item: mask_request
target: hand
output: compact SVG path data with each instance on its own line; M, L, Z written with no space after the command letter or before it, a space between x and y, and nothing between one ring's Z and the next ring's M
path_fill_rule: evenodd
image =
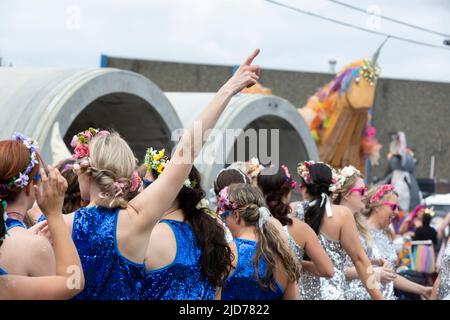
M47 225L47 221L45 220L38 223L37 223L31 227L27 229L27 232L32 234L35 235L39 235L42 231Z
M397 274L390 268L382 267L379 267L375 268L375 273L378 280L383 284L394 281L397 276Z
M57 214L61 214L63 206L65 192L68 186L66 180L60 173L58 169L48 166L49 175L47 176L45 170L41 169L42 182L41 182L42 192L38 186L34 186L36 195L36 201L43 214L48 218L53 215Z
M260 68L258 65L252 65L253 61L259 53L261 49L256 49L237 70L233 76L223 85L221 89L232 94L233 95L239 92L244 88L253 86L259 80Z
M421 291L422 291L421 294L425 299L430 300L431 298L433 287L426 287L424 286Z

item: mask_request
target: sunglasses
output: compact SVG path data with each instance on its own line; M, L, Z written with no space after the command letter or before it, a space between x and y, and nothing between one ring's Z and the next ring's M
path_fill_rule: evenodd
M233 211L229 210L228 210L224 211L224 212L220 214L220 217L223 222L225 222L227 218L231 215Z
M352 192L359 192L359 193L362 197L366 195L367 189L368 188L352 188L348 191L351 193Z
M392 211L397 211L397 210L399 207L400 206L396 203L390 202L383 202L383 205L386 205L390 207Z

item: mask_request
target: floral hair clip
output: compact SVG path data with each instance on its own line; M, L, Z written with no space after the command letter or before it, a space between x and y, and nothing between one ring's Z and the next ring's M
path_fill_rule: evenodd
M330 187L329 189L331 192L335 192L341 188L342 188L345 183L347 179L355 175L361 176L361 172L357 169L351 165L345 167L338 171L337 171L333 169L333 178L334 182L333 183Z
M370 203L372 203L376 202L380 199L386 194L395 190L395 188L393 185L389 184L386 184L379 187L376 192L370 199Z
M21 141L30 152L29 162L26 168L21 172L17 175L11 178L5 183L3 184L7 189L11 187L16 187L22 189L26 187L29 183L29 175L35 167L39 162L37 158L37 153L39 149L38 143L35 140L28 137L21 133L17 132L12 135L12 140Z
M286 177L285 181L291 180L291 187L292 189L296 189L297 185L297 183L292 177L287 166L283 165L281 165L281 167L284 171Z
M309 171L309 167L315 163L315 162L311 160L309 161L305 161L301 163L298 164L297 171L298 173L302 178L306 184L311 184L312 182Z
M142 180L139 175L137 171L134 171L132 177L132 185L130 191L133 192L137 191L141 185L142 181Z
M89 156L89 147L88 145L94 136L105 136L110 135L110 132L105 130L100 131L99 129L89 128L89 129L81 132L73 136L72 140L70 145L74 148L74 153L72 156L75 160L84 158Z
M165 156L165 148L158 151L152 148L148 148L145 157L144 161L146 166L149 171L153 171L160 175L164 170L169 161L168 157ZM183 185L191 189L197 187L197 181L193 180L186 179Z
M229 191L228 186L226 187L224 187L219 193L218 205L219 209L223 211L231 210L235 210L239 207L238 206L237 204L230 201L229 196L228 189Z

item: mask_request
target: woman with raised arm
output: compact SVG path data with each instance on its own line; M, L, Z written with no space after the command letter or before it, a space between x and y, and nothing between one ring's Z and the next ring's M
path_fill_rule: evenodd
M308 256L314 264L316 270L316 274L323 277L332 277L334 273L333 265L330 259L322 247L316 235L309 225L292 215L292 209L289 204L292 192L292 190L295 190L297 185L286 166L280 166L275 174L272 173L273 169L269 168L262 169L257 178L257 184L262 191L266 200L267 205L272 215L280 221L289 240L289 244L295 253L299 263L302 263L304 253Z
M300 275L300 269L294 254L287 243L281 236L282 234L271 221L271 214L265 206L265 202L261 192L256 186L240 183L231 185L221 190L218 204L221 210L221 217L232 232L234 239L230 246L233 254L232 269L221 292L221 300L264 300L287 299L294 300L300 298L297 282Z
M308 203L304 218L306 223L315 231L323 247L334 264L334 276L329 279L317 276L311 270L310 261L303 261L303 273L300 281L301 295L302 299L317 300L340 300L345 299L346 284L344 270L346 256L349 255L357 270L358 274L370 296L374 299L383 299L383 296L378 288L378 284L370 262L359 241L359 236L353 215L347 207L332 204L330 199L333 189L334 182L332 169L326 164L309 161L299 164L298 171L301 178L301 190L303 197Z
M256 50L236 72L219 90L210 103L196 120L202 126L193 126L184 133L164 171L150 186L137 195L139 189L138 174L134 171L136 164L135 158L129 146L118 134L90 129L73 137L72 144L77 162L74 167L78 174L81 195L82 199L90 199L90 204L65 217L72 231L74 241L80 255L86 279L86 288L76 299L141 299L145 267L144 262L151 233L154 227L173 204L191 170L193 161L200 151L208 130L212 128L232 97L246 87L255 84L259 77L259 67L251 64L260 51Z
M49 178L43 169L41 169L42 181L42 192L35 186L37 201L42 211L46 213L49 228L52 236L54 249L56 260L56 276L29 277L12 275L8 275L6 271L0 268L0 299L21 299L25 300L46 299L69 299L81 291L84 286L84 277L83 272L78 254L70 234L67 229L61 214L67 183L56 169L49 167ZM14 240L10 237L6 237L6 231L3 219L3 207L0 206L0 251L3 247L13 245Z

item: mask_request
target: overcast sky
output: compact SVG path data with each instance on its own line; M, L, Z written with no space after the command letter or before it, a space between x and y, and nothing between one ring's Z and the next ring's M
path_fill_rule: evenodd
M325 72L329 71L328 60L337 59L337 69L357 59L371 55L382 41L383 37L351 29L275 6L262 0L60 0L0 0L0 57L18 67L99 67L101 53L111 56L171 61L233 65L240 63L255 47L263 49L257 62L264 68ZM450 82L450 51L428 48L389 39L379 59L383 77ZM450 35L450 0L340 0L368 10L445 33ZM445 37L433 35L378 19L337 5L325 0L277 0L284 3L363 27L431 43L441 45Z

